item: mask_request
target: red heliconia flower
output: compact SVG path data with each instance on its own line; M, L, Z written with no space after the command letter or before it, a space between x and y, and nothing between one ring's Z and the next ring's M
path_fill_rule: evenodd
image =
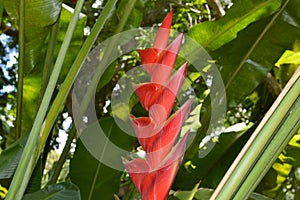
M143 66L146 71L150 76L150 82L140 84L135 86L135 92L140 100L141 104L149 114L147 117L138 117L130 116L131 121L139 142L146 153L145 159L139 158L129 161L123 158L123 162L133 182L138 190L141 194L143 200L165 200L167 196L182 160L189 132L175 144L183 123L187 119L192 103L191 99L185 103L174 113L170 116L178 92L182 85L186 75L187 63L183 64L176 73L172 74L175 63L182 44L183 34L181 34L168 46L167 46L170 33L170 29L172 20L172 12L170 12L163 22L158 31L152 48L141 50L139 52Z

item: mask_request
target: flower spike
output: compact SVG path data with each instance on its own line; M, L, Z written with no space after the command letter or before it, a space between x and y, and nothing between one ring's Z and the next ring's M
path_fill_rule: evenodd
M148 116L137 118L131 114L130 120L139 142L145 153L145 158L139 158L129 161L123 158L123 162L128 173L137 190L141 193L142 200L166 200L167 196L183 158L185 147L189 132L181 139L176 143L182 126L189 115L192 103L192 98L186 102L175 112L171 115L173 106L179 91L184 81L187 71L187 61L172 75L173 69L182 44L183 34L181 34L168 46L170 31L172 20L172 12L170 12L165 19L158 31L154 41L153 47L138 51L145 71L150 75L150 81L134 86L135 92L139 99L141 104L148 113Z

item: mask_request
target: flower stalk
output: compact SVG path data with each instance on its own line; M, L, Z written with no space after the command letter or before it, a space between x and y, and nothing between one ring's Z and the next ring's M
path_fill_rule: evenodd
M130 161L123 159L123 162L135 186L141 194L143 200L165 200L168 194L184 155L185 146L189 133L189 131L176 143L177 138L184 122L188 117L192 103L191 99L184 103L176 112L171 115L171 113L177 94L181 87L185 78L187 69L187 63L185 63L172 75L173 69L182 44L183 34L181 34L168 46L167 46L170 33L170 29L172 21L172 12L170 12L165 19L159 29L153 44L153 48L149 48L139 51L143 67L150 76L150 81L145 83L139 84L134 87L136 93L142 106L148 113L148 117L140 117L130 116L131 122L140 144L146 154L145 159L141 158L137 158Z

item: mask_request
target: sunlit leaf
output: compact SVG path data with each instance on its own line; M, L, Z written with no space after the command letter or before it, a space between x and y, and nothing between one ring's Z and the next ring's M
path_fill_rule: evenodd
M276 78L279 82L281 86L282 87L286 86L285 85L298 67L300 63L300 52L290 51L292 50L286 50L283 54L275 64L278 68L276 68L274 69L274 73Z
M283 64L299 64L300 62L300 52L294 52L290 50L286 50L288 51L285 51L283 55L280 58L275 64L275 66L279 67Z
M238 0L240 1L235 1L233 6L228 11L224 17L217 21L208 21L195 26L190 30L189 35L199 43L207 50L215 50L237 37L237 33L242 30L251 23L271 14L277 10L281 4L281 0L269 0L265 1L257 0Z
M68 50L66 56L64 60L63 66L58 80L58 84L64 81L65 77L74 61L82 45L85 25L86 27L87 17L83 14L81 13L77 24ZM63 8L61 14L58 34L57 39L55 55L57 57L60 48L63 41L70 21L73 13L74 11L73 9L63 4Z
M201 200L205 200L209 199L213 192L213 190L212 189L204 188L199 188L197 192L194 194L194 198L193 199ZM178 199L182 200L191 199L187 197L191 197L191 195L192 191L176 191L174 194Z
M35 67L39 60L42 53L41 49L42 49L45 44L46 37L49 33L51 27L57 20L59 16L61 9L61 0L27 0L25 6L25 44L25 73L28 73ZM19 0L3 0L3 4L5 9L9 14L12 17L18 20L19 16Z
M47 45L46 43L39 47L39 53L35 56L40 56L38 61L35 62L36 66L24 77L23 90L23 101L22 124L22 134L26 134L30 131L39 105L40 91L42 82L44 62L44 58L45 54L40 54L40 52L46 52ZM70 47L67 53L59 79L60 83L64 80L65 76L74 60L82 44L83 32L86 22L86 17L82 16L81 17L76 27L73 38L70 44ZM72 15L72 10L69 10L64 7L61 14L60 27L58 34L57 42L56 47L56 57L63 40L69 23ZM31 49L26 49L26 51ZM34 62L33 60L30 62ZM37 29L37 27L34 28Z

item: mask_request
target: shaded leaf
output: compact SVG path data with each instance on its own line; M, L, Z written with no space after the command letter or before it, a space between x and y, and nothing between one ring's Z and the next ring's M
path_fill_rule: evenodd
M252 124L247 125L243 123L241 123L228 128L228 132L224 131L219 137L218 140L210 140L202 147L201 147L199 155L195 155L194 157L188 157L191 159L185 160L184 167L180 168L179 172L175 180L174 187L182 189L187 189L191 188L197 183L205 176L207 178L203 183L202 181L203 186L209 185L211 187L216 186L222 177L226 170L225 164L229 165L231 161L235 157L235 153L239 151L240 146L243 145L239 139L251 128ZM205 148L205 146L211 146L214 148ZM201 154L208 154L203 157ZM237 145L237 142L242 144ZM226 155L226 157L223 156Z
M115 34L116 34L116 30L117 30L122 17L123 17L124 12L126 7L128 3L128 0L120 0L122 1L118 1L116 10L115 10L113 14L110 18L105 25L103 30L104 30L100 37L102 41ZM135 4L132 9L126 23L124 28L122 29L124 30L119 30L119 32L135 27L139 27L142 21L143 15L144 1L140 0L136 0Z
M0 157L0 179L8 179L12 178L16 169L22 154L24 146L25 146L27 138L27 136L23 136L13 144L3 151L1 152Z
M300 165L300 130L299 133L294 136L289 143L285 149L285 150L279 158L280 158L282 162L290 164L294 167L298 168Z
M234 40L215 51L213 57L218 59L218 63L221 67L221 74L225 84L227 100L230 106L234 106L237 104L253 91L261 82L266 75L274 66L277 61L285 50L292 46L296 39L300 37L300 18L297 12L300 5L299 1L291 0L288 4L281 8L283 11L272 16L261 20L252 24L238 34L238 37ZM294 22L292 24L290 20Z
M69 182L66 182L57 184L51 185L49 185L44 188L43 189L36 192L24 195L23 200L62 200L60 199L69 200L79 200L81 199L80 194L80 192L77 186Z
M210 198L214 191L213 189L205 188L199 188L197 192L195 194L193 199L200 200L206 200L210 199ZM190 195L191 195L192 191L176 191L174 194L177 198L181 200L185 200L189 199ZM261 194L257 193L252 193L248 199L249 200L272 200L272 199Z
M100 197L104 199L113 199L113 194L118 192L119 184L119 180L122 173L103 164L93 157L87 150L81 141L79 140L76 146L76 151L74 157L71 161L70 172L70 177L72 181L80 188L81 197L84 199L99 199Z
M228 11L224 17L217 21L208 21L198 25L194 26L189 32L189 36L196 40L199 43L207 50L215 50L237 37L237 33L242 30L251 23L271 14L277 10L280 6L281 2L280 0L269 0L265 1L257 0L238 0L240 1L235 1L233 6Z
M272 199L261 194L257 193L252 193L249 199L247 200L272 200Z
M82 199L113 199L113 194L117 194L119 189L120 176L122 175L122 172L105 165L95 158L90 153L80 139L79 139L77 143L75 152L74 157L71 161L70 166L70 177L73 183L75 183L80 189ZM136 140L135 138L129 136L125 133L117 126L112 118L108 117L100 120L100 124L105 134L109 139L112 142L116 145L125 149L130 150ZM95 145L96 150L104 149L106 155L112 160L119 160L121 165L121 155L114 155L114 152L108 151L105 146L106 142L100 140L98 144L96 140L94 144L89 145ZM96 133L93 125L84 131L81 135L86 135L86 137L93 136L91 132ZM92 141L96 139L91 138ZM117 158L114 156L118 156Z

